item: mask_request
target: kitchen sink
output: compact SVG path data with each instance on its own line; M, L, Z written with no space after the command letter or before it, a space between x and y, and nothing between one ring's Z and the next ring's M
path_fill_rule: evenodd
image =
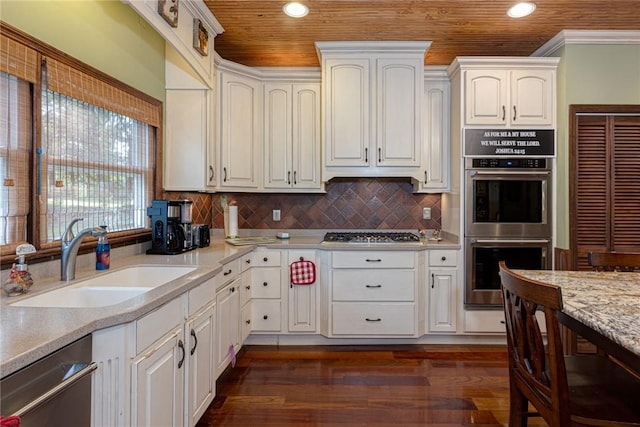
M166 266L146 265L144 266L133 266L113 271L48 292L18 301L10 305L20 307L81 308L102 307L116 304L125 301L194 271L198 267L184 266Z

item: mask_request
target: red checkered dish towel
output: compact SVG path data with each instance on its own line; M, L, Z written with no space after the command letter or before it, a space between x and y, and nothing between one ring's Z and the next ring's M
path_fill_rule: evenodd
M312 261L302 260L294 262L290 265L290 280L292 284L299 285L310 285L314 283L316 279L316 269L315 265Z

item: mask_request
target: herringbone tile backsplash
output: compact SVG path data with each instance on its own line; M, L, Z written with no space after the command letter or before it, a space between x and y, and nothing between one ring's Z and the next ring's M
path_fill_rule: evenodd
M193 212L194 223L204 223L220 229L224 227L223 211L221 205L221 197L225 196L229 203L234 202L238 205L239 219L239 228L244 229L405 229L441 228L440 194L413 194L410 180L394 178L369 178L357 179L333 179L326 187L326 194L274 194L252 193L224 193L210 194L174 192L164 194L169 199L190 199L194 201ZM432 211L432 220L422 220L422 207L430 207ZM272 217L272 209L281 209L281 221L273 222Z

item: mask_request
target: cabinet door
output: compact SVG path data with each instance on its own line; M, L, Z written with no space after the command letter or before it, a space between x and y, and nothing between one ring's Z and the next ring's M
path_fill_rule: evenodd
M258 188L258 162L261 144L260 133L261 119L259 114L261 107L259 85L255 80L221 70L220 75L221 82L219 91L221 144L221 180L219 184L221 188Z
M265 151L264 176L264 188L291 188L293 181L292 158L292 88L290 84L265 83L264 88L264 147Z
M429 311L428 316L429 322L428 329L432 332L456 332L456 314L457 300L456 285L457 275L455 269L431 269L429 276Z
M507 70L467 70L465 73L465 125L505 125L508 121L509 82L508 77L509 75Z
M321 185L320 168L321 163L320 158L320 84L294 84L292 95L293 120L292 141L292 168L293 172L292 181L293 188L308 189L319 189Z
M159 342L157 346L135 358L132 364L132 424L140 427L173 426L178 427L183 425L184 377L186 354L183 336L183 330L181 326L173 331Z
M420 166L422 139L422 125L423 62L419 60L404 60L397 58L393 59L376 59L376 141L375 164L381 167L390 167L394 166L411 167Z
M449 83L445 80L437 80L435 81L425 81L423 113L424 138L423 155L424 177L420 182L420 190L439 192L449 190L449 146L450 142L449 135Z
M186 335L186 348L188 352L188 366L187 397L186 425L190 427L195 425L215 396L215 382L217 378L216 374L214 344L216 315L216 304L211 304L187 322L185 331Z
M370 85L370 59L355 59L347 62L343 59L328 59L323 62L323 81L326 85L323 89L325 166L368 166L371 155L369 151L370 141L371 102Z
M316 275L316 283L309 285L293 285L288 279L288 332L316 332L317 330L319 308L318 303L319 282ZM294 262L302 258L316 263L315 251L291 251L289 254L289 265Z
M194 89L166 90L166 130L164 150L164 189L175 191L194 191L213 190L215 186L215 176L214 171L215 153L210 125L211 105L211 91Z
M239 294L240 279L236 279L217 293L216 297L217 325L217 337L215 349L217 355L216 359L217 371L218 376L222 373L240 348L240 317Z
M509 111L511 124L518 126L526 125L529 126L549 126L553 125L555 113L554 108L555 91L554 76L554 71L550 70L516 70L511 72L511 110Z

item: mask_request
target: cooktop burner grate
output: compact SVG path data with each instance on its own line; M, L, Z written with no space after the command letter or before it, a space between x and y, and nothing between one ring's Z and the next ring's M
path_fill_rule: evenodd
M421 242L418 236L409 232L329 232L325 234L323 241L325 242L344 243L402 243Z

